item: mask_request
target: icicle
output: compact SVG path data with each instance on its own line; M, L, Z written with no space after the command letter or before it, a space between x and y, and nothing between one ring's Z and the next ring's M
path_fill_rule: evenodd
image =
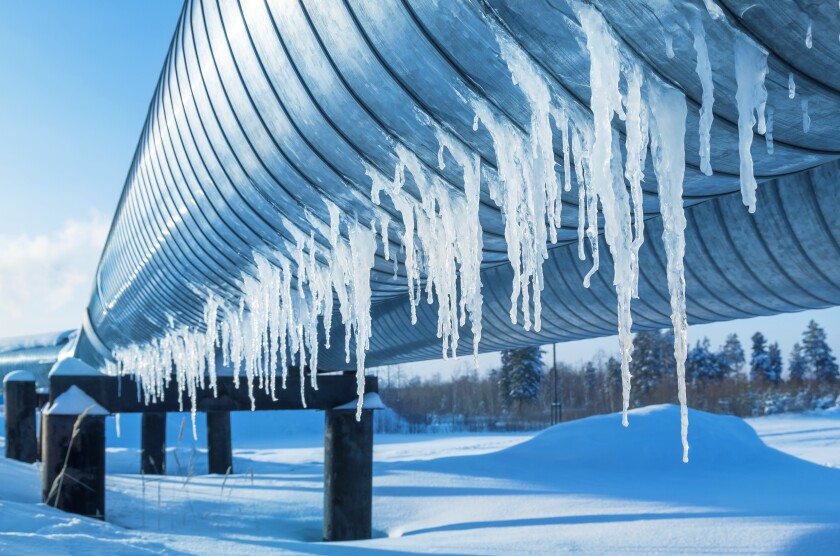
M583 247L581 222L586 221L585 235L589 240L592 258L592 266L584 277L583 282L584 287L589 288L591 278L598 269L600 264L598 230L598 214L597 207L598 199L591 182L591 165L590 158L592 139L591 132L584 133L580 129L573 137L572 149L575 162L575 173L579 186L579 201L584 205L585 219L583 215L583 211L579 211L580 219L578 231L579 235L579 260L585 260L585 255Z
M644 240L644 219L642 182L644 178L644 168L647 150L648 132L648 116L646 108L642 102L641 93L643 78L641 69L635 65L624 72L627 83L627 94L625 99L626 121L626 146L627 160L625 172L625 176L630 184L633 212L634 233L631 248L631 273L633 277L632 293L633 297L638 297L639 250Z
M795 97L795 90L796 88L794 79L794 75L791 71L789 74L788 84L788 88L789 90L788 95L789 99L794 99Z
M209 380L214 394L214 398L218 396L216 371L215 356L215 351L218 344L218 328L217 321L219 304L214 295L212 293L208 295L203 314L204 318L205 331L204 353L207 359Z
M725 19L725 17L722 9L716 4L714 0L703 0L706 9L711 18L715 20L721 19Z
M808 110L809 110L809 99L803 96L801 100L802 121L803 133L809 133L810 129L811 121Z
M772 155L774 151L773 137L774 117L774 110L773 106L767 106L766 110L767 114L767 120L765 137L767 148L767 152Z
M812 30L812 21L809 17L807 30L805 40L805 46L809 49L811 49L813 45Z
M562 138L562 143L564 166L564 190L567 192L571 191L571 172L570 168L571 164L570 157L569 128L568 116L565 110L555 111L555 124L561 132ZM556 214L560 214L562 207L558 206ZM560 196L558 196L558 204L560 201Z
M764 79L767 72L767 53L743 36L736 39L734 52L737 88L736 97L739 115L738 122L739 132L740 178L742 198L750 213L754 213L756 206L756 193L757 184L754 177L753 162L750 150L753 139L753 126L758 119L758 133L765 133L764 110L767 94L764 84Z
M365 381L365 356L372 333L372 325L370 312L371 302L370 272L373 267L376 247L373 232L356 223L349 232L349 239L352 264L350 270L350 282L352 290L351 303L354 318L353 325L356 347L355 353L356 357L357 392L358 396L356 418L358 422L361 418Z
M542 287L541 274L542 262L547 256L545 225L533 225L537 222L545 222L545 192L543 187L537 185L531 177L534 171L528 139L507 121L497 119L488 105L483 101L473 101L473 108L493 139L502 188L501 197L493 195L495 201L501 206L505 224L505 236L510 264L513 270L510 317L513 324L517 322L520 294L522 298L523 327L530 330L530 286L535 292Z
M632 235L627 194L621 170L620 149L612 145L615 141L611 123L614 113L624 118L618 84L620 67L617 46L602 15L589 5L579 4L576 10L585 34L591 62L590 73L591 104L594 120L594 137L589 164L591 171L590 181L592 189L600 201L604 218L604 236L614 260L614 283L618 300L618 326L621 357L623 402L622 421L626 427L629 405L630 383L629 365L631 358L632 347L630 302L633 291Z
M531 111L531 117L528 143L531 151L531 179L537 182L535 192L542 188L545 193L538 193L539 198L545 197L545 217L548 224L551 242L557 243L556 228L560 226L560 212L562 208L559 204L560 197L558 185L554 168L555 164L551 126L549 119L551 98L548 87L536 68L528 59L525 53L511 42L497 37L502 54L512 75L513 80L526 95ZM540 209L535 212L535 225L539 226Z
M692 25L692 29L694 37L694 46L697 56L696 72L701 81L702 89L702 103L700 111L699 131L700 143L701 170L704 174L709 176L713 174L710 162L710 133L713 120L714 88L712 70L707 47L704 28L699 20L695 20Z
M688 444L687 440L688 420L685 373L685 363L687 352L687 328L684 269L685 238L684 233L686 222L683 209L682 194L685 165L685 152L684 148L686 111L685 97L680 91L663 85L651 84L648 88L648 98L651 114L651 152L658 184L660 208L663 220L663 240L667 257L667 275L675 339L674 348L678 381L678 393L681 409L681 433L683 448L683 461L688 462Z
M452 214L453 225L456 230L456 258L460 263L460 325L464 325L466 314L469 313L473 338L473 346L474 366L478 366L478 352L482 329L482 313L483 297L481 291L481 265L483 254L483 233L479 218L480 190L480 178L481 174L480 157L469 152L448 135L437 129L437 138L442 149L446 148L463 170L465 201L460 217ZM456 200L456 206L462 204Z
M383 254L386 261L390 260L390 246L389 235L390 217L385 212L380 218L380 222L381 238L383 246Z
M673 47L673 38L670 33L666 32L664 36L665 48L666 58L673 59L675 55Z

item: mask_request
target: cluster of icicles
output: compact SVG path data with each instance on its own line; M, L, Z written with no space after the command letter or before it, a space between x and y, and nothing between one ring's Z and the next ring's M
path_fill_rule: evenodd
M583 282L586 287L599 266L598 237L602 230L614 262L623 391L623 423L627 425L632 344L630 299L638 296L639 252L644 236L642 181L649 147L658 186L675 341L684 461L688 457L685 373L687 330L683 257L685 249L682 191L685 162L686 101L683 93L646 74L639 63L623 52L603 16L588 4L575 5L590 57L591 113L562 102L551 90L541 71L499 28L496 39L513 79L530 103L531 121L525 134L480 97L466 98L475 112L474 132L482 125L493 139L499 175L483 174L478 155L431 121L439 142L438 165L445 167L445 152L463 171L463 190L452 188L406 147L395 144L397 164L392 177L366 166L376 218L369 223L359 222L325 199L330 218L329 228L312 218L309 234L287 220L284 224L296 241L286 246L293 260L277 254L278 263L256 254L256 275L244 275L238 305L231 306L209 293L202 327L173 329L152 343L117 349L114 373L135 375L148 402L159 398L173 376L195 410L196 389L216 386L216 352L233 371L237 387L243 371L252 400L255 387L273 395L276 387L275 369L281 369L281 387L285 388L288 367L298 367L303 404L304 368L309 366L311 387L317 389L319 322L323 324L325 347L329 348L334 298L345 329L345 350L348 364L354 340L359 396L357 410L361 413L366 350L371 336L371 275L380 236L383 259L399 262L389 248L390 218L379 206L381 194L387 194L401 217L401 244L414 324L424 285L428 303L438 302L438 331L444 357L457 352L460 328L469 318L476 356L481 336L481 291L482 233L478 213L482 178L503 215L509 260L513 270L510 317L515 324L521 314L524 329L541 328L542 261L548 258L548 242L556 243L561 220L561 189L571 191L573 173L579 190L578 251L584 261L588 244L592 265ZM767 53L743 36L735 44L742 196L751 213L755 210L755 184L750 153L754 124L771 142L772 122L765 121ZM701 85L700 140L701 171L710 175L710 133L714 103L712 73L702 22L691 23ZM560 133L563 157L562 172L556 172L552 124ZM619 136L612 124L615 116L625 122L624 161ZM419 200L404 189L408 173L420 192ZM723 16L709 0L709 14L716 20ZM320 248L315 235L325 238L329 248ZM605 222L599 231L598 206Z

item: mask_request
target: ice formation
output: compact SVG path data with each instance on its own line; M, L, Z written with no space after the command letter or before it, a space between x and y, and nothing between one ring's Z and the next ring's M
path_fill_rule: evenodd
M796 87L795 85L794 76L792 72L790 72L789 75L788 83L788 87L789 91L788 96L789 99L794 99L795 97L795 91Z
M713 121L714 88L712 76L712 70L705 38L705 32L701 22L695 20L692 25L692 30L694 37L694 46L697 57L696 72L701 81L702 89L702 103L700 113L700 143L701 171L707 175L712 175L712 168L710 162L710 147L711 143L710 132Z
M812 25L813 23L811 19L809 19L808 24L805 40L805 46L809 49L811 49L813 45L812 30Z
M670 59L673 59L675 55L673 48L673 36L669 33L665 33L664 37L666 57Z
M774 110L773 106L768 105L766 108L767 119L766 126L766 130L765 137L767 149L768 154L773 154L774 152L773 134L774 122Z
M803 96L801 100L802 124L803 132L807 134L810 130L811 121L808 110L809 108L809 102L808 98Z
M586 36L591 63L590 71L591 105L594 123L594 138L590 155L590 186L600 203L604 220L604 236L614 260L614 283L618 300L618 324L621 361L623 401L623 424L627 425L631 376L629 370L632 348L630 301L634 290L634 265L632 261L632 238L630 209L623 177L617 170L621 165L619 146L613 145L615 132L612 127L613 114L625 119L619 87L620 63L617 44L600 12L589 6L581 5L576 11Z
M239 298L228 299L207 291L202 324L191 328L170 326L164 337L115 350L114 373L135 375L147 402L161 397L170 380L177 380L181 407L188 397L195 412L197 389L210 387L216 394L217 352L238 386L243 375L253 403L256 389L274 396L277 369L285 389L289 367L299 371L302 405L307 368L312 388L317 389L318 347L330 347L334 304L343 324L346 361L354 351L358 385L357 416L363 409L365 354L372 336L371 277L380 238L382 259L404 266L412 323L417 321L416 306L424 299L436 306L443 357L457 354L460 328L470 322L475 357L481 340L483 235L479 214L482 179L503 217L508 259L513 272L510 321L540 331L544 261L561 225L562 191L571 192L573 174L578 188L578 256L585 261L587 244L593 262L582 283L586 287L599 266L599 235L602 231L614 263L623 400L623 422L626 426L631 380L632 327L631 298L638 297L639 255L644 238L643 184L648 147L658 188L677 367L684 461L688 457L685 370L687 327L684 267L686 221L682 204L687 106L684 94L645 72L641 61L623 50L604 17L590 4L574 3L590 60L590 113L557 94L552 81L500 27L495 29L500 56L531 111L524 129L484 99L468 92L462 97L474 113L472 132L485 131L492 140L497 170L482 171L479 155L439 122L423 117L437 140L437 169L396 139L392 139L393 175L365 162L373 218L366 224L325 198L328 224L307 213L308 229L283 218L288 239L281 252L253 254L254 267L242 273ZM750 212L754 212L756 185L750 151L754 125L765 136L768 152L773 153L773 107L768 107L765 121L767 53L747 37L736 33L734 43L742 197ZM710 176L714 93L713 72L700 15L686 25L693 36L697 75L703 92L699 118L700 170ZM703 0L710 18L728 25L714 0ZM666 54L673 58L673 36L665 31ZM807 98L802 98L803 128L808 132ZM390 250L390 238L399 238L402 250ZM562 174L555 165L556 151L562 151ZM789 74L789 97L795 97L794 77ZM618 130L623 120L624 146ZM555 150L555 130L561 142ZM461 183L449 182L455 174Z
M764 81L767 70L767 53L753 42L742 36L736 39L734 48L737 89L736 98L738 114L740 168L740 179L742 198L750 213L755 212L757 184L754 175L753 162L750 150L753 138L753 126L757 123L757 133L765 134L765 123L764 111L767 95Z
M663 238L667 259L667 279L670 296L675 343L674 348L678 381L678 393L681 409L681 435L683 446L683 461L688 462L688 450L687 433L688 421L686 391L685 364L687 353L687 328L684 268L685 238L684 234L686 223L682 201L682 194L685 165L685 154L684 145L686 121L686 104L684 95L678 90L656 83L651 83L648 88L651 117L651 150L654 169L657 177L660 207L664 225Z

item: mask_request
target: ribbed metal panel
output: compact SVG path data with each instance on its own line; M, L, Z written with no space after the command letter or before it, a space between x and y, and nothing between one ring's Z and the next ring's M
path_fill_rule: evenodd
M472 131L473 111L463 97L477 94L525 130L530 117L529 105L500 56L494 33L505 32L551 77L552 94L587 110L589 63L582 32L570 7L563 1L498 0L474 1L391 0L369 1L194 0L185 6L158 84L99 267L80 346L82 356L94 360L97 343L109 349L159 336L171 323L199 326L205 291L236 300L241 273L252 271L254 250L273 260L293 239L281 222L281 216L308 230L307 213L326 224L325 197L361 221L371 220L370 185L365 163L391 175L395 164L394 139L409 148L433 171L457 188L463 187L457 168L437 169L437 142L430 121L450 131L478 154L489 179L496 173L492 140L484 130ZM737 117L731 35L713 24L706 27L715 78L712 177L700 174L697 136L700 89L690 37L668 24L677 14L705 13L702 1L648 2L594 1L627 47L636 51L649 71L685 91L688 100L686 202L690 207L687 277L691 321L704 322L838 304L837 222L828 206L838 207L834 165L761 188L758 214L751 218L736 197L703 202L738 190ZM765 181L831 162L840 155L840 136L835 132L840 103L836 33L840 23L838 7L770 0L748 10L745 1L720 2L730 23L768 48L770 72L766 84L775 113L775 154L768 155L762 138L756 136L752 151L758 176ZM605 259L589 291L579 286L585 269L568 244L576 239L577 192L564 194L563 229L546 267L544 330L538 335L511 326L507 315L510 281L501 216L483 179L480 216L484 232L484 350L615 333L615 307L610 261ZM369 360L372 364L435 357L435 317L425 308L416 327L408 324L404 276L394 277L391 264L378 257L374 273L374 335ZM642 328L667 324L664 266L652 167L647 169L645 212L651 219L642 258L641 299L634 304L636 324ZM810 101L811 133L803 134L799 101L787 101L787 76L791 70ZM812 50L803 45L808 18L820 18ZM663 23L673 35L675 58L665 56ZM344 367L344 357L324 356L326 367ZM398 220L394 207L384 198L382 206Z
M745 211L738 192L687 209L686 256L687 309L689 322L695 324L754 317L840 305L840 165L835 162L817 169L774 181L759 189L760 214L750 215ZM588 290L581 285L590 263L578 261L576 245L553 248L545 264L546 287L543 293L543 326L539 334L510 322L508 293L513 273L506 264L484 271L485 311L481 347L485 351L616 334L616 299L608 248L602 240L602 265ZM435 337L436 308L420 303L417 326L411 325L407 298L383 301L373 307L377 317L368 360L373 366L441 357L440 341ZM661 243L662 223L657 217L646 222L645 242L640 254L639 298L633 304L634 330L657 329L671 327L668 291L665 276L665 254ZM342 367L344 356L342 348L320 355L325 366ZM463 328L460 351L463 356L472 352L470 330ZM342 334L336 327L332 334Z

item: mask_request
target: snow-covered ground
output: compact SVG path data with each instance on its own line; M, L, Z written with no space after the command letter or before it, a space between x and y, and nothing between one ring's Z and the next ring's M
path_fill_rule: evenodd
M321 544L322 464L322 415L314 412L234 414L235 476L208 477L202 443L193 443L189 421L173 415L169 420L169 444L169 477L144 478L138 475L139 419L123 415L119 440L114 435L114 419L109 419L108 523L70 516L39 504L38 468L0 459L0 554L269 554L280 553L321 554L344 553L547 554L560 552L641 554L722 553L828 554L840 547L840 470L828 466L840 466L840 412L831 412L744 420L691 412L691 463L681 464L678 409L668 405L632 411L630 429L621 428L618 415L597 417L561 425L537 435L377 435L375 452L374 503L375 539L358 543ZM798 459L783 451L824 465Z

